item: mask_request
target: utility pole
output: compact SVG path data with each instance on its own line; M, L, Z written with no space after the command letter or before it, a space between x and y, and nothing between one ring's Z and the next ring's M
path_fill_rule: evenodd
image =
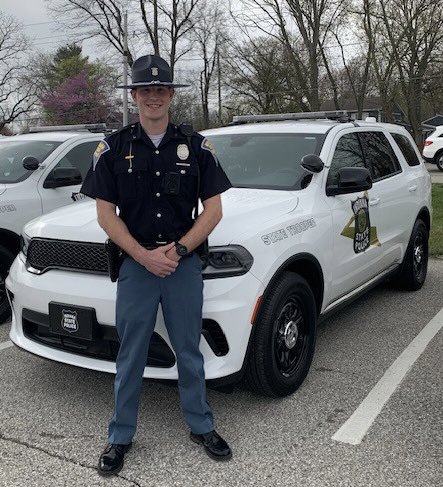
M128 80L128 45L127 22L127 11L123 15L123 42L124 46L123 59L123 84L127 86ZM128 125L128 90L124 88L123 93L123 126Z
M217 49L217 59L218 79L218 114L219 124L221 127L222 123L222 108L221 87L221 79L220 58L220 52L218 46Z

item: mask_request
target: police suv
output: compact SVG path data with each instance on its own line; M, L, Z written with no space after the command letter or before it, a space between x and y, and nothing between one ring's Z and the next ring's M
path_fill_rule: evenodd
M72 203L77 198L81 183L90 166L91 157L99 141L104 137L103 133L91 133L91 131L102 131L105 127L103 124L40 127L31 128L30 133L9 137L2 137L0 141L0 324L9 315L9 305L6 297L4 281L13 260L20 250L20 234L25 223L42 214L59 207Z
M402 126L365 121L351 121L346 111L236 117L231 126L205 131L234 187L222 195L224 217L209 238L210 250L209 263L204 270L204 301L201 349L205 359L206 378L222 384L245 378L254 391L271 396L285 396L295 391L307 375L314 353L317 322L386 278L409 290L418 290L423 284L427 273L428 239L431 222L431 181L412 138ZM22 249L11 268L6 284L13 311L10 339L19 347L46 358L99 371L114 372L119 343L114 321L116 285L108 277L104 244L106 236L96 221L95 202L89 200L55 211L26 225L22 237ZM160 309L143 377L177 380L176 362Z

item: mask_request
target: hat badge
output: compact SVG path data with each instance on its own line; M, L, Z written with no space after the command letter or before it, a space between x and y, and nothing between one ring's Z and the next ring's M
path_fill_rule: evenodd
M151 70L152 76L158 76L159 72L159 71L158 67L152 67Z

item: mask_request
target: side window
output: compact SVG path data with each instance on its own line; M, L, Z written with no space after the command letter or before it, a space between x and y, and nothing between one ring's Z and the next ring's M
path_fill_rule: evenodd
M399 147L409 166L415 166L420 165L420 161L411 143L407 137L403 135L395 133L390 133Z
M339 139L333 157L329 171L327 181L327 186L336 185L338 184L338 170L345 167L365 167L364 159L361 147L357 136L354 132L343 136Z
M77 168L80 172L82 176L83 181L91 165L93 154L98 145L98 141L93 141L80 144L71 149L59 162L56 166L56 168L62 167L63 168Z
M398 160L386 136L381 132L360 132L359 135L363 148L366 162L368 165L373 181L376 181L402 171Z

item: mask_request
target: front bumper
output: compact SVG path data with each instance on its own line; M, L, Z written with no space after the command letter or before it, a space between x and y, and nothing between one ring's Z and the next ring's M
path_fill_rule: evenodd
M5 284L12 299L12 317L10 338L18 346L34 354L53 360L81 367L115 374L115 359L118 342L114 321L116 285L105 276L56 270L52 270L40 275L29 273L19 255L15 260ZM217 379L232 375L241 370L245 356L251 330L251 317L256 301L263 292L263 284L249 272L242 276L204 281L204 289L203 324L218 324L218 332L222 331L227 348L220 352L211 340L211 333L202 336L200 347L205 360L206 379ZM102 353L104 349L97 342L91 347L86 347L85 342L68 340L55 341L46 331L49 323L49 305L50 301L94 308L96 312L97 321L108 341L116 344L116 348L109 347L110 356ZM160 308L151 346L164 357L168 348L172 360L160 362L154 357L149 358L142 377L174 380L178 379L177 368L171 346Z

